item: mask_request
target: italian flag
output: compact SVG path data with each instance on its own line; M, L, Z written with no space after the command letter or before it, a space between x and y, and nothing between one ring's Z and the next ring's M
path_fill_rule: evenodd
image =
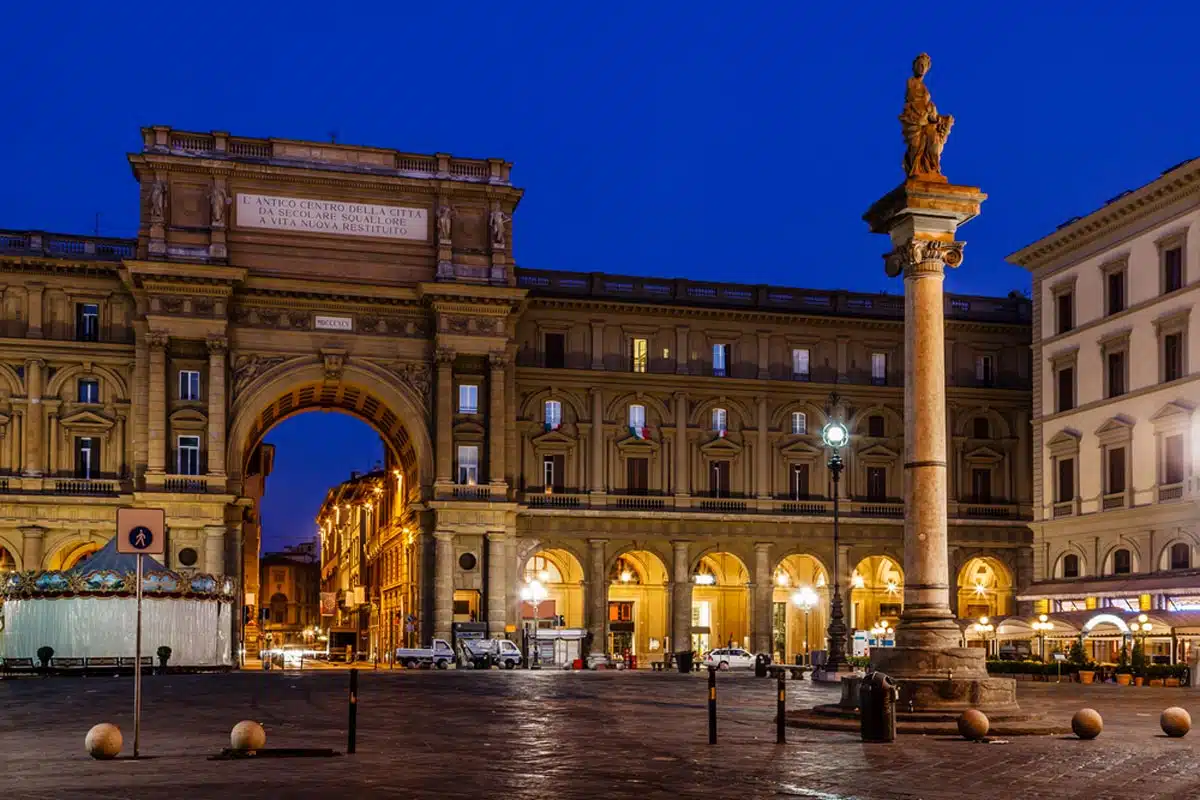
M649 440L649 429L646 427L638 427L630 426L630 434L641 440Z
M561 423L546 422L544 425L544 429L547 433L558 429L561 427Z
M717 431L718 435L718 438L722 438L722 439L727 437L727 430L722 428Z

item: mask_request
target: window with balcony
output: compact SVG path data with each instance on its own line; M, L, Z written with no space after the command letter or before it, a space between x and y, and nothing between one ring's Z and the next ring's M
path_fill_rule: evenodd
M1127 306L1126 295L1126 270L1122 268L1112 270L1106 273L1105 280L1106 305L1107 315L1117 314L1125 310Z
M1063 557L1062 564L1062 577L1067 578L1076 578L1080 576L1080 561L1078 555L1074 554L1068 554Z
M885 467L869 467L866 468L866 477L867 499L877 501L884 501L887 497L887 472Z
M794 348L792 351L792 375L794 380L809 380L810 376L810 351L805 348Z
M1056 314L1056 333L1063 334L1071 330L1074 326L1074 315L1073 292L1069 291L1061 291L1056 296L1055 302Z
M555 400L547 400L544 404L544 426L546 431L558 430L562 424L562 405L561 401Z
M195 370L180 370L178 374L178 388L179 392L178 396L181 401L197 401L201 399L200 394L200 372Z
M1132 569L1132 563L1131 554L1128 549L1121 548L1113 552L1113 575L1127 575L1131 573Z
M544 367L560 369L565 367L566 344L566 335L562 333L546 333L544 340Z
M886 385L887 381L887 354L883 352L875 352L871 354L871 381L872 385Z
M726 460L710 461L709 471L710 496L716 498L730 496L730 462Z
M794 435L803 435L807 434L807 417L805 412L796 411L791 413L791 433Z
M1184 375L1183 362L1183 337L1181 333L1170 333L1162 336L1162 354L1163 372L1162 381L1167 382L1177 380Z
M94 303L76 303L76 341L95 342L99 340L99 305Z
M990 423L988 417L978 416L972 420L972 437L975 439L991 439Z
M995 359L993 355L989 354L985 354L976 356L976 377L977 385L985 387L990 387L994 385L995 381Z
M1075 372L1073 366L1065 366L1058 369L1056 375L1056 412L1062 412L1075 408Z
M460 384L458 395L458 413L463 414L474 414L478 413L478 386L473 384Z
M543 456L543 486L547 489L557 492L563 491L565 486L565 456L561 454Z
M200 475L200 437L195 435L177 436L177 455L176 474L183 475Z
M980 504L990 504L992 501L992 494L991 490L992 480L992 472L990 469L974 468L971 473L972 487L972 496L973 502Z
M100 465L100 439L96 437L75 437L75 477L81 479L90 479L98 477Z
M1126 351L1107 352L1106 364L1107 378L1107 397L1112 398L1125 394L1127 390L1127 372Z
M712 372L714 376L727 376L729 365L730 346L727 344L714 344L712 348Z
M1191 548L1187 543L1181 542L1177 542L1171 546L1170 553L1170 570L1183 570L1191 568Z
M789 487L790 495L793 500L803 500L808 499L810 495L809 484L809 465L805 463L791 465Z
M642 338L635 338L631 340L631 368L634 373L647 373L649 356L649 346L648 339Z
M723 436L727 431L727 410L723 408L714 408L711 413L712 430Z
M1164 456L1163 467L1163 483L1169 485L1182 483L1184 479L1184 440L1182 434L1168 436L1163 439Z
M1107 449L1107 462L1105 494L1111 495L1126 492L1126 449L1122 447L1112 447Z
M1161 248L1163 293L1169 293L1182 288L1184 282L1183 265L1183 249L1182 245Z
M1075 497L1074 470L1074 458L1060 458L1057 462L1057 471L1056 502L1061 503L1073 502Z
M635 495L644 495L648 493L648 471L649 459L644 457L626 459L626 485L629 493Z
M475 445L460 445L457 449L457 483L461 485L477 485L479 478L479 447Z
M873 415L868 418L868 436L875 437L885 437L885 421L883 415Z
M78 402L83 403L95 404L100 402L99 395L99 381L95 379L79 379L77 384Z

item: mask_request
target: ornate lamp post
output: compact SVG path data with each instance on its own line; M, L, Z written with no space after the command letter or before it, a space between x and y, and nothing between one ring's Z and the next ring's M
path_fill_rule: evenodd
M836 673L846 666L845 648L847 629L844 620L843 603L840 591L839 486L843 464L840 454L841 449L848 444L849 433L843 422L832 420L823 427L821 434L822 441L831 452L827 464L833 483L833 581L830 618L828 628L829 648L825 668L826 672Z
M792 600L795 605L804 611L804 647L805 663L810 662L810 638L809 613L812 607L817 603L819 599L814 591L808 587L804 587L792 594Z
M984 642L985 646L985 651L990 658L991 652L991 646L989 642L989 636L995 629L995 625L989 621L988 616L982 616L974 626L975 631L980 635Z
M537 634L540 623L540 604L547 598L547 592L541 581L533 580L521 589L520 595L522 600L531 603L534 608L534 627L527 648L531 653L527 652L527 663L530 669L538 665L539 657L537 646Z
M1048 619L1048 615L1044 614L1040 614L1038 619L1032 623L1032 628L1039 635L1040 641L1040 657L1043 662L1045 661L1045 642L1046 632L1053 629L1054 625Z

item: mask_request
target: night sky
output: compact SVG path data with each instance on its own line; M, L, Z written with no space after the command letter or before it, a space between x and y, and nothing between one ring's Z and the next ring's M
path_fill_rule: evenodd
M912 57L926 49L934 61L927 82L940 111L956 117L942 165L953 182L978 185L990 195L981 217L965 228L966 264L946 280L950 291L1000 294L1029 287L1026 273L1002 262L1005 255L1182 161L1200 155L1200 58L1188 39L1200 24L1200 9L1193 3L924 3L855 5L687 3L334 4L297 1L194 12L126 3L20 3L7 5L0 73L5 76L4 187L0 194L0 228L90 233L126 236L136 233L136 188L123 154L140 148L139 127L156 123L194 130L343 142L512 160L515 182L528 190L514 222L517 263L529 267L899 292L902 286L882 274L883 238L868 235L860 214L900 180L903 146L897 121ZM312 515L329 485L381 458L379 441L366 425L333 414L305 414L268 435L280 448L264 514L268 548L313 535Z

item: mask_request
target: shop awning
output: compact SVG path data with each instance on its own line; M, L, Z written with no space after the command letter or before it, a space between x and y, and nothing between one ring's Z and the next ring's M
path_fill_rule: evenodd
M1034 582L1018 595L1018 601L1029 601L1045 599L1075 599L1085 597L1125 597L1147 594L1163 593L1200 595L1200 569L1152 573L1134 576L1112 576L1100 578L1091 577Z

